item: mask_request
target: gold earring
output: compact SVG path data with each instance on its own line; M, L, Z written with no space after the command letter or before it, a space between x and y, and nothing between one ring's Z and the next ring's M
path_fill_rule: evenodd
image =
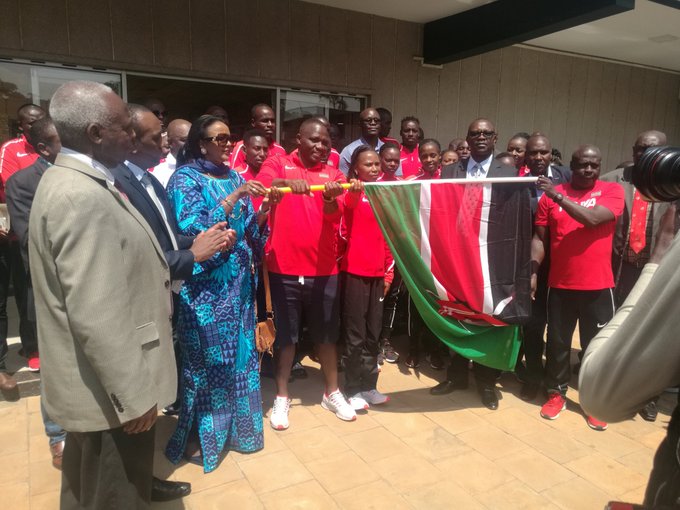
M207 154L207 150L203 147L201 149L201 154L205 155Z

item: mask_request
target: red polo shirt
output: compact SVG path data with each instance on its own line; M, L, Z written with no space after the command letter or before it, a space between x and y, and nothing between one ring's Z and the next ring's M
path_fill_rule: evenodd
M611 262L613 237L616 225L616 219L593 228L588 228L574 219L544 193L539 201L535 219L535 225L549 227L550 251L550 266L548 282L549 287L576 290L598 290L615 287ZM624 206L624 191L621 185L598 180L593 188L588 190L574 189L569 183L556 186L555 190L562 193L564 197L587 208L593 208L597 205L607 207L617 219L622 213Z
M378 177L377 182L390 182L399 181L403 179L395 174L397 173L391 173L381 172L380 176Z
M4 203L6 201L5 194L5 186L7 181L14 173L31 165L36 162L39 156L31 145L27 140L23 134L19 138L13 139L6 142L0 147L0 202Z
M245 151L243 147L243 141L241 140L236 143L230 158L229 167L234 168L242 167L246 164L245 157ZM286 155L285 149L281 146L275 142L269 145L268 158L276 155Z
M259 180L259 172L256 176L248 165L244 163L244 165L235 169L244 179L247 182L253 180ZM253 204L254 209L257 213L265 197L250 197Z
M407 181L418 180L430 180L439 179L441 175L441 167L438 167L434 174L428 174L421 169L420 167L418 171L415 175L411 175L408 177L402 179Z
M270 222L271 234L265 248L265 255L269 270L275 273L297 276L325 276L337 274L338 270L336 257L337 251L337 233L342 210L342 195L337 199L340 207L334 214L323 214L324 204L321 192L315 192L311 197L306 195L286 194L281 202L272 208ZM263 163L257 178L265 187L270 187L275 179L301 179L312 185L333 181L346 182L344 174L336 168L325 164L320 164L312 168L305 168L298 156L284 156L277 155L269 158Z
M344 207L339 230L340 240L340 270L355 275L366 277L384 278L387 282L392 283L393 277L394 259L388 246L368 200L363 192L359 193L353 193L347 192L344 196Z
M404 178L418 174L421 164L419 157L419 146L417 145L412 151L408 151L408 149L401 144L400 154L400 158L402 171L402 175Z

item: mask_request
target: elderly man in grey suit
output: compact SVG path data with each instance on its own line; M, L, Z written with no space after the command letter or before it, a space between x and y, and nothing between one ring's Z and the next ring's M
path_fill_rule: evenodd
M82 81L63 84L51 99L50 112L63 145L53 167L42 178L35 196L29 224L29 245L42 363L42 398L48 414L68 432L63 459L61 509L148 508L151 498L155 424L158 408L174 401L177 382L171 338L171 305L170 276L167 262L151 228L115 186L109 169L123 161L130 150L133 134L129 114L124 103L108 86Z

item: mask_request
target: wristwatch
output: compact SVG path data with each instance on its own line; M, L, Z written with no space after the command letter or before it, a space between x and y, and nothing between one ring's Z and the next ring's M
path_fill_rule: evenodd
M555 195L552 199L555 203L559 204L564 200L564 196L563 194L558 192Z

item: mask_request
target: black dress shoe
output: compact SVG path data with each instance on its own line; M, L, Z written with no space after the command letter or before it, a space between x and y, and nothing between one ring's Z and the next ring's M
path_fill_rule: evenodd
M539 389L539 385L534 383L526 382L522 385L520 397L523 401L533 401L537 397Z
M156 502L165 502L170 501L184 497L191 493L191 484L187 482L178 482L163 480L153 477L152 486L151 501Z
M639 411L639 414L644 420L652 422L656 421L658 413L656 402L651 401Z
M485 407L491 410L498 410L498 399L494 388L483 388L480 392L481 400Z
M467 389L468 385L464 383L451 381L452 380L445 380L430 389L430 394L435 395L443 395L448 394L456 390L462 390Z

